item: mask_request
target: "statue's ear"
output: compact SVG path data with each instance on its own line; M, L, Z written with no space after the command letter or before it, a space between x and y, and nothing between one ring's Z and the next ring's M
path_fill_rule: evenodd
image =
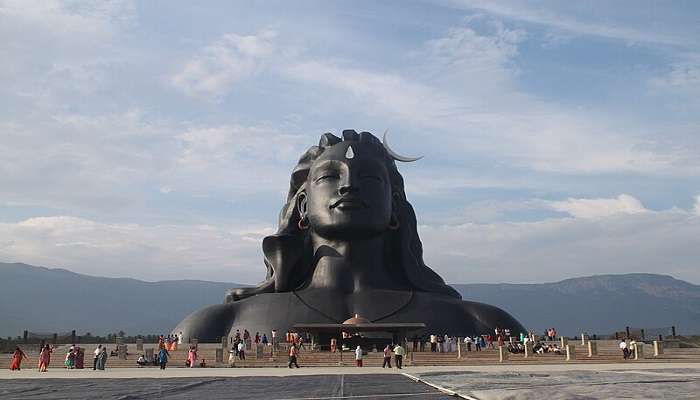
M301 191L297 196L297 208L300 218L303 219L306 214L307 210L307 197L304 191Z

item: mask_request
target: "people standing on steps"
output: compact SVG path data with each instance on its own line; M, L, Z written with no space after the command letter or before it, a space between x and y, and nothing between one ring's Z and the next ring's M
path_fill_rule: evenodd
M188 363L189 368L194 368L196 364L197 358L197 351L195 346L191 346L191 347L188 353Z
M398 369L402 369L402 364L403 358L406 353L405 349L399 344L397 344L394 348L395 362L396 366Z
M106 362L108 357L107 346L103 346L98 356L97 365L97 369L100 370L105 370Z
M64 363L66 368L69 369L74 369L75 365L75 347L73 346L72 345L66 355Z
M385 368L387 365L390 369L391 367L391 353L392 351L390 345L387 344L383 351L384 355L383 363L382 368Z
M85 353L84 349L78 346L76 346L74 351L75 353L75 368L78 369L83 369L84 367L84 359Z
M246 329L244 329L243 337L243 341L244 341L246 347L251 347L251 336L248 330Z
M96 370L97 368L97 363L99 355L101 352L102 346L100 343L95 349L93 353L94 353L93 362L93 370Z
M358 345L355 351L355 355L356 365L358 367L362 367L363 365L363 351L360 345Z
M42 372L47 372L48 367L50 364L51 354L53 350L53 348L48 344L46 344L44 348L41 351L39 358L39 371Z

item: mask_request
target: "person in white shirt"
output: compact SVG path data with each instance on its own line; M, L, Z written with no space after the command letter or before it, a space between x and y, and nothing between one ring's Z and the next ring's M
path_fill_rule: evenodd
M142 355L140 355L136 362L139 367L142 367L146 365L147 363L145 357Z
M629 351L628 346L625 340L624 339L620 341L619 347L622 351L623 355L623 359L627 359L629 356Z
M102 345L100 344L94 351L93 366L93 370L96 370L97 368L97 364L98 358L102 350Z
M360 346L361 345L358 345L355 351L355 355L356 365L358 367L362 367L363 365L362 358L363 360L363 351Z
M246 342L242 341L238 343L238 348L237 346L239 358L241 360L245 360L245 350L246 348L245 343Z

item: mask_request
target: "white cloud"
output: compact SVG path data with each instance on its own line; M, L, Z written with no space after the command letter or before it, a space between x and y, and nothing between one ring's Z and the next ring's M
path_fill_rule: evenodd
M649 212L640 201L634 197L626 194L621 194L616 198L580 199L570 198L564 201L557 201L545 202L549 207L554 210L567 213L577 218L596 218L607 217L619 214L633 214Z
M525 31L518 29L508 29L498 20L484 18L479 16L466 19L468 24L478 21L485 22L489 28L488 32L480 33L468 26L451 27L442 37L428 41L422 50L417 53L418 57L429 61L425 64L433 68L441 68L440 73L436 75L439 81L446 83L448 87L455 84L477 96L488 95L493 88L499 85L508 85L517 70L512 60L518 55L518 44L524 40L527 35Z
M36 29L44 29L58 35L73 35L77 34L94 36L114 32L113 27L120 25L127 25L132 23L134 11L134 7L131 1L117 0L70 2L55 0L46 0L38 2L31 2L19 0L1 0L0 5L0 18L9 23L22 24L26 23L30 24Z
M700 194L698 195L697 195L695 199L695 203L693 207L693 210L696 215L700 216Z
M700 282L700 249L697 245L697 239L700 235L700 218L685 211L669 210L670 211L618 214L604 218L569 218L549 219L535 222L467 224L458 225L420 226L420 233L424 246L426 263L443 275L448 282L549 282L572 277L597 274L642 272L667 274L696 283Z
M450 3L459 8L474 9L481 10L493 15L526 22L543 25L555 29L574 34L594 36L624 41L632 44L641 43L690 46L694 41L677 35L655 31L651 29L638 29L618 24L602 24L596 21L590 22L552 11L553 7L542 8L531 5L521 5L517 3L488 0L454 0Z
M420 75L414 78L396 72L378 72L350 66L338 62L312 61L291 62L280 70L286 77L329 90L324 99L330 104L358 109L367 115L376 116L408 126L412 132L429 132L442 138L439 142L427 141L425 146L439 145L442 152L450 152L454 156L497 154L502 162L539 171L562 173L604 173L608 172L685 173L700 168L700 158L683 149L665 147L660 143L653 147L647 145L646 132L612 117L568 109L520 92L511 78L510 61L517 52L516 44L525 34L507 30L495 22L495 33L479 34L468 28L453 28L444 37L430 41L418 55L429 60L420 71L433 78L433 82L422 81ZM427 134L418 138L425 141Z
M109 224L69 216L34 217L15 223L0 223L0 259L7 261L11 260L52 267L65 267L75 272L112 277L133 277L150 280L182 278L254 283L262 279L265 273L261 250L261 239L273 231L272 227L251 223L244 226L173 225Z
M172 84L178 89L189 95L217 99L225 95L231 91L237 82L254 76L264 68L268 57L274 54L275 48L274 40L277 35L275 31L267 30L255 35L243 36L231 33L224 35L219 39L202 50L200 55L194 57L185 63L181 71L171 77Z

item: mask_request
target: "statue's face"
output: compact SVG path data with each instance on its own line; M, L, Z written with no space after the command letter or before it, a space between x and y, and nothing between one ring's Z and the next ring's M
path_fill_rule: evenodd
M392 192L388 172L383 161L369 144L348 141L339 143L327 149L311 166L307 180L306 195L301 198L300 211L308 217L311 229L316 233L328 239L369 236L378 234L387 230L390 222L392 209ZM348 147L352 147L352 154L348 154Z

